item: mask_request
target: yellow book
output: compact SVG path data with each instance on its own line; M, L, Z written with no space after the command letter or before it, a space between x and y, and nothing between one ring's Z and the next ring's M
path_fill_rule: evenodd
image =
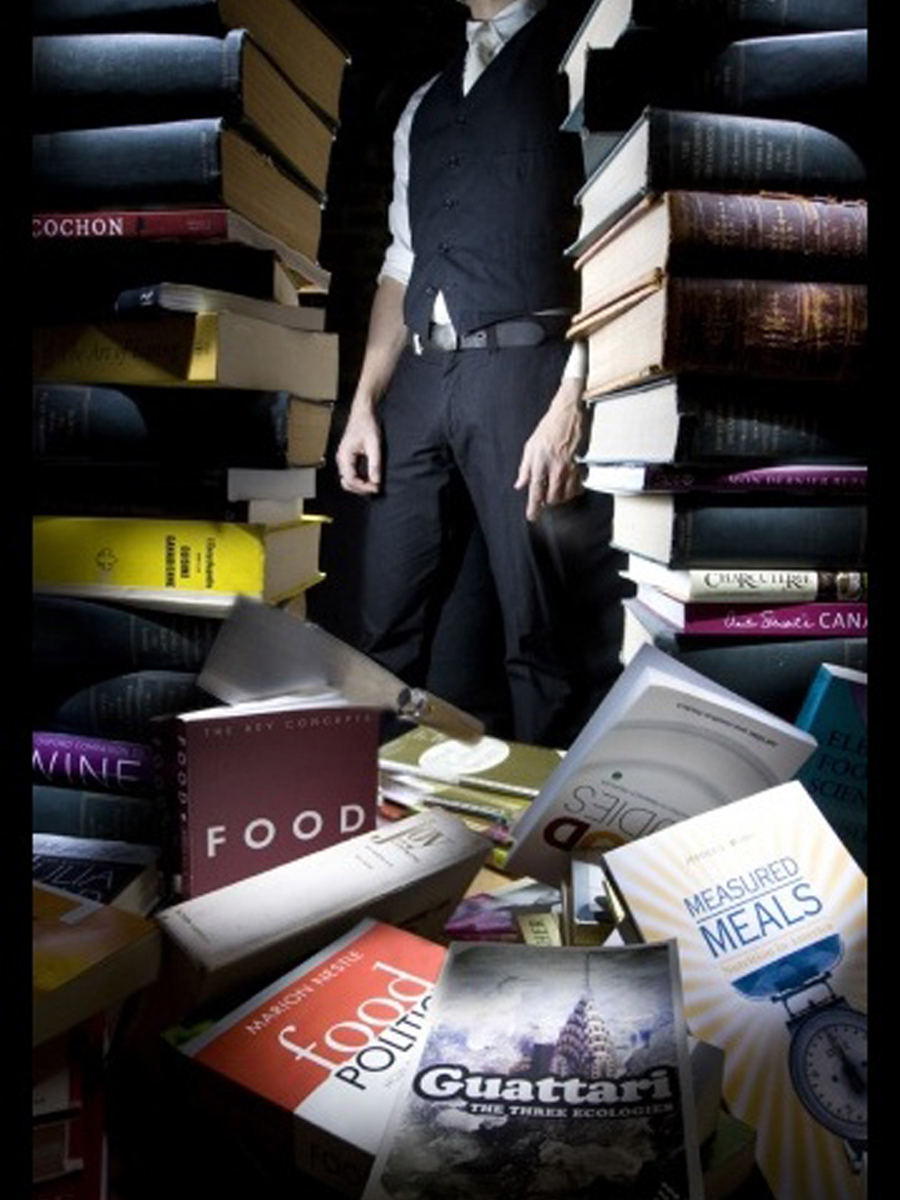
M38 327L32 332L32 373L35 382L110 383L155 386L207 386L293 392L311 400L334 400L338 391L338 337L333 333L296 329L236 312L223 310L197 313L160 314Z
M33 584L35 591L106 599L168 609L188 608L213 615L225 613L240 593L272 604L298 594L322 577L318 565L321 529L328 517L310 514L288 523L273 526L204 520L176 519L37 516L33 521Z

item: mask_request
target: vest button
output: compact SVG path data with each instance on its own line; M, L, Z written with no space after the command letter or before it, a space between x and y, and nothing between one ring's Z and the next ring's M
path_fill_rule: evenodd
M460 160L459 156L457 154L453 154L448 157L447 161L447 165L451 167L455 167L459 166Z
M451 209L455 207L457 203L455 199L448 197L443 200L443 207L446 209Z
M447 254L450 249L450 245L445 242L441 242L438 247L440 254Z

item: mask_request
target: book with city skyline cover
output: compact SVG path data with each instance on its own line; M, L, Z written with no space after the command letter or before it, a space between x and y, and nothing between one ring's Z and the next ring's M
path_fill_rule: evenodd
M42 213L138 207L224 207L235 211L265 232L313 261L318 261L322 228L322 200L237 130L214 116L148 124L113 126L32 134L32 208Z
M157 312L142 314L116 314L108 318L39 325L32 330L32 370L35 383L109 384L186 387L242 388L260 391L291 391L314 400L333 400L337 395L338 343L336 333L298 329L226 309L193 313Z
M439 1200L464 1195L483 1200L502 1194L548 1198L582 1195L661 1196L689 1200L702 1196L696 1116L675 941L660 941L654 945L588 948L497 943L451 943L435 992L428 1030L396 1103L363 1196L365 1200L392 1200L413 1194Z
M209 467L277 468L320 465L324 459L334 408L333 402L308 400L289 391L259 391L239 389L112 387L77 383L35 385L32 389L32 457L36 464L75 461L83 463L107 462L150 463L177 469L202 469Z
M626 936L653 943L662 938L676 938L683 977L685 1016L692 1034L724 1050L723 1099L728 1111L757 1130L757 1160L775 1200L862 1200L869 1190L865 1161L867 1134L867 878L801 783L791 779L606 852L603 867L627 911Z
M350 55L321 23L293 0L35 0L32 16L34 34L106 32L166 32L223 37L231 29L245 29L295 87L335 123L338 119L341 86Z
M722 192L781 192L804 196L827 196L855 200L867 197L867 171L861 157L849 144L828 131L807 123L779 118L665 108L648 105L582 185L574 200L580 210L578 236L567 252L575 258L647 194L677 189Z
M38 35L32 39L33 129L46 132L158 123L200 117L223 117L302 178L319 196L324 198L334 131L291 85L244 29L233 29L222 37L142 31Z
M653 646L643 646L629 662L513 830L514 845L508 860L508 870L556 884L568 870L571 852L576 849L608 848L792 777L815 749L815 739L795 726L690 668Z
M111 517L41 516L33 518L33 586L36 593L102 600L207 616L225 616L239 594L275 603L295 595L319 580L319 542L324 517L305 516L289 524L275 526L203 520Z

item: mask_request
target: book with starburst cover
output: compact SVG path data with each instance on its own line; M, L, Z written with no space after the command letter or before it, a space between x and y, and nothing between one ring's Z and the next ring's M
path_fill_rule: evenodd
M699 815L604 854L604 870L626 908L623 937L644 939L677 938L683 982L685 1016L692 1034L724 1050L723 1099L730 1113L757 1131L757 1161L775 1200L863 1200L867 1193L867 878L802 783L793 780Z
M403 1094L398 1098L362 1200L396 1200L417 1195L439 1200L465 1196L471 1200L492 1200L499 1195L527 1196L532 1200L574 1200L575 1196L601 1195L619 1200L690 1200L702 1196L694 1106L675 942L666 940L653 945L591 948L483 943L451 945L436 988L427 1035Z

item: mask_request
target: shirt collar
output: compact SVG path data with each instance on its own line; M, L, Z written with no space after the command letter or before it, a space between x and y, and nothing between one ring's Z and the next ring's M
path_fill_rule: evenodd
M501 43L505 43L527 23L546 4L546 0L510 0L512 1L488 22L499 36ZM466 22L466 37L470 43L476 32L485 22L471 19Z

